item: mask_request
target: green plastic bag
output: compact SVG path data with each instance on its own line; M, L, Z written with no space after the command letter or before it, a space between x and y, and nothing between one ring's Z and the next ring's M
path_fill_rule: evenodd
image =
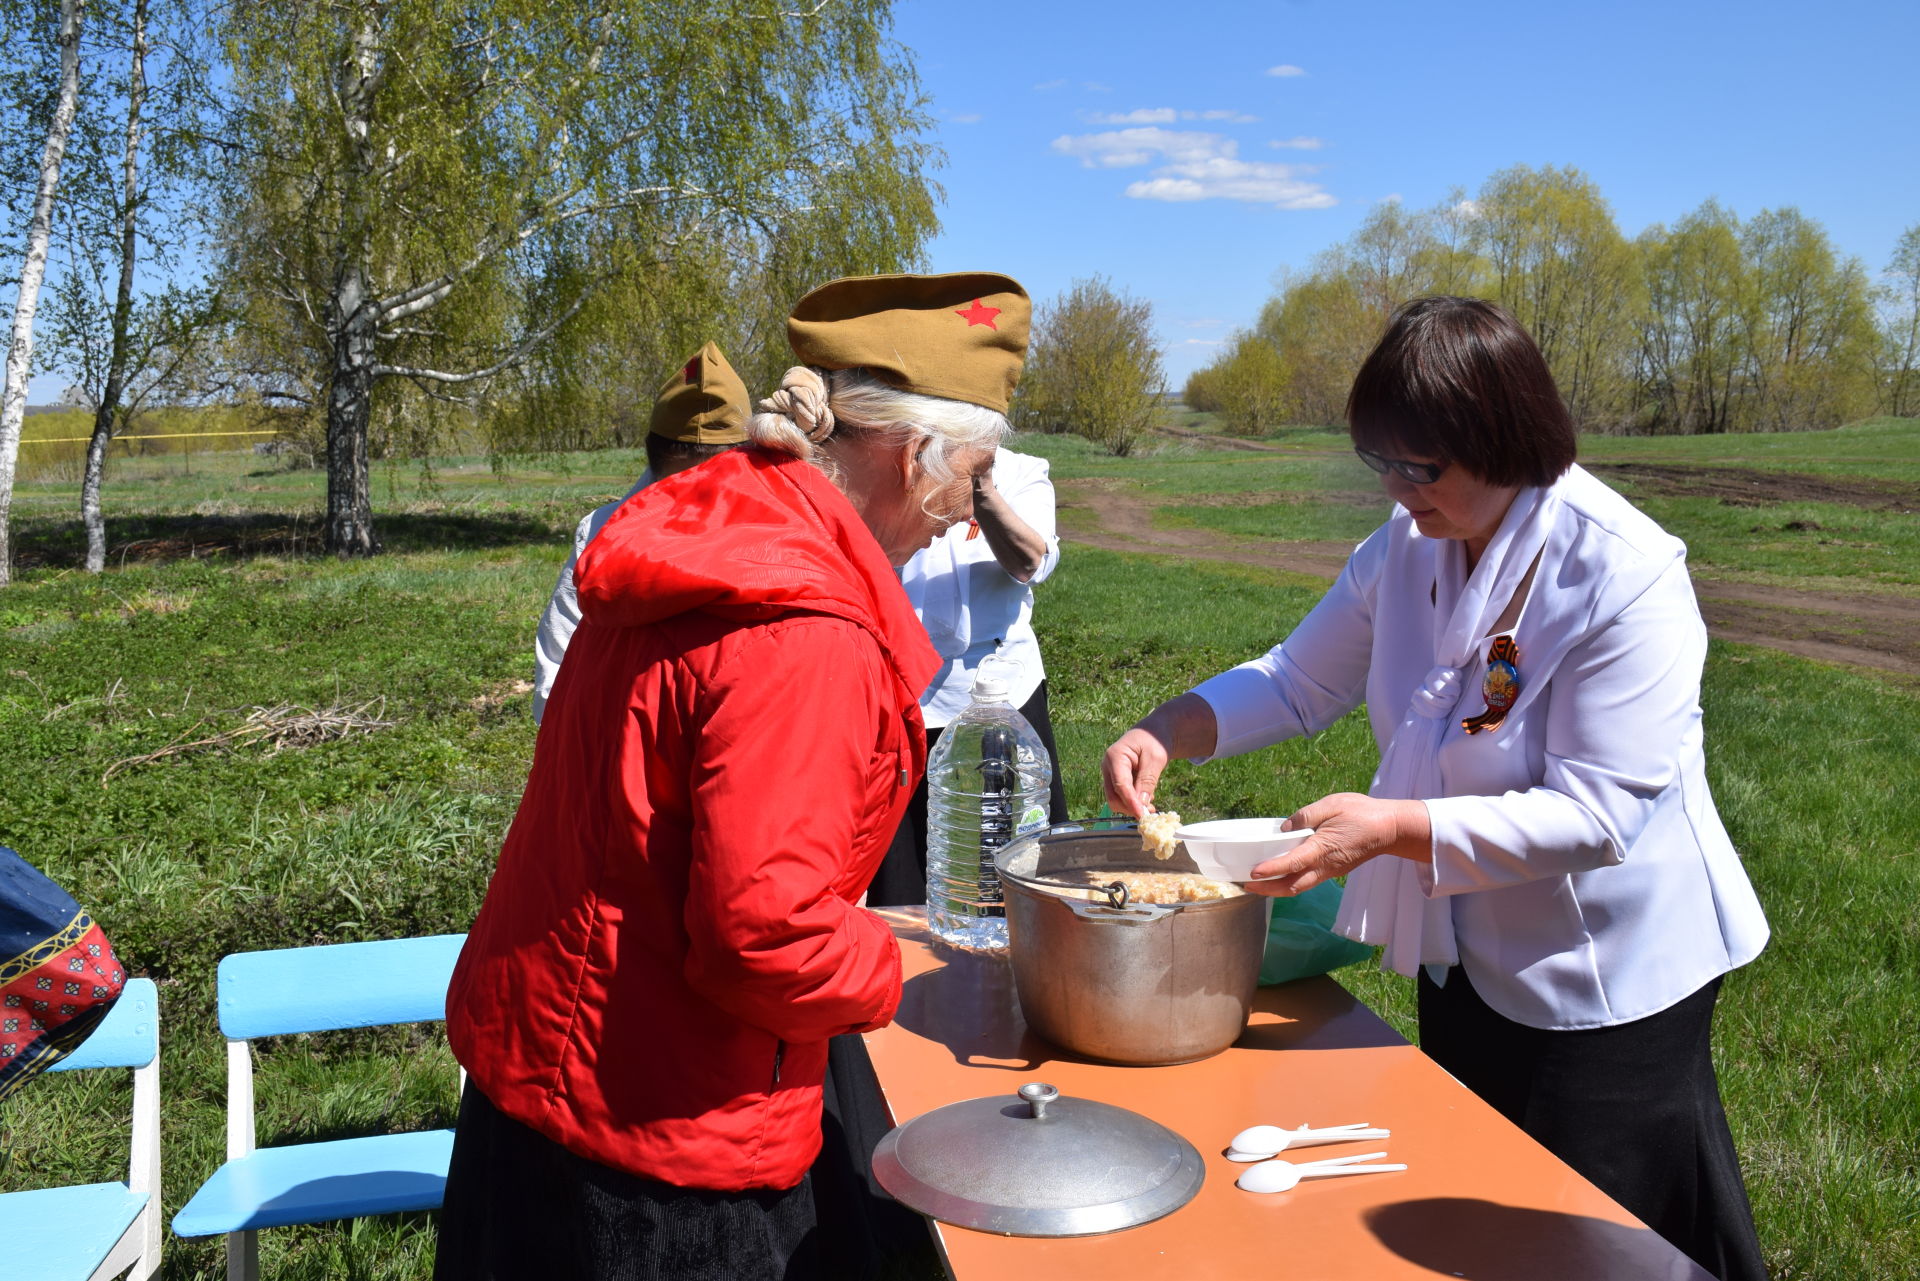
M1269 929L1259 976L1260 985L1270 985L1323 974L1370 957L1374 951L1373 945L1356 942L1331 931L1340 904L1342 889L1338 883L1328 881L1294 897L1270 899Z

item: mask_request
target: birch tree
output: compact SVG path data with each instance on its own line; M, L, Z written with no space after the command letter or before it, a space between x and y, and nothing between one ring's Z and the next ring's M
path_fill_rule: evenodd
M25 255L19 277L4 379L4 390L0 392L0 587L11 582L10 510L33 353L33 324L40 290L44 280L55 198L60 182L61 165L78 100L83 0L61 0L55 42L59 51L59 86L43 149L25 241Z
M323 419L328 467L327 548L349 557L377 551L369 481L374 429L431 431L474 421L504 376L518 376L518 398L544 415L568 404L565 381L532 377L556 342L607 333L577 324L613 286L642 287L714 245L776 246L788 224L810 219L844 245L881 240L911 256L934 225L931 190L920 175L936 158L918 137L927 124L910 64L887 37L887 0L805 4L783 11L771 0L260 0L232 11L235 174L224 218L223 273L229 294L246 299L240 369L258 396ZM886 177L873 199L852 179Z
M62 232L64 270L50 302L46 348L50 364L65 374L94 416L83 469L80 500L88 573L104 570L107 532L101 498L108 447L153 399L178 392L181 370L195 367L217 317L209 292L172 278L176 269L199 249L188 205L202 149L197 129L207 105L209 58L202 45L206 8L192 0L170 0L155 27L149 0L132 0L123 10L96 3L87 47L92 55L69 154ZM143 271L166 278L157 289L136 290L136 277ZM150 59L158 53L158 81L150 84Z

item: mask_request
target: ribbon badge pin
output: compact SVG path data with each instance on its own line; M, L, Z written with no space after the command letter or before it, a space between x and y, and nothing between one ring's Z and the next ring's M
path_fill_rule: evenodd
M1486 672L1483 679L1483 696L1486 707L1485 712L1461 722L1463 730L1469 734L1498 728L1517 701L1522 686L1518 669L1519 651L1510 634L1495 638L1489 648Z

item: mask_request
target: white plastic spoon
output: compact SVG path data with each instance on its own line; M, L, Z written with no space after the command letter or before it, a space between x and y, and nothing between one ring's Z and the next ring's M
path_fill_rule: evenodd
M1293 1188L1304 1179L1366 1173L1402 1171L1408 1168L1405 1164L1366 1165L1357 1163L1387 1155L1383 1152L1336 1161L1297 1164L1283 1160L1270 1160L1250 1166L1236 1181L1236 1186L1251 1192L1265 1194L1284 1192Z
M1252 1126L1242 1131L1231 1140L1227 1154L1229 1159L1243 1162L1267 1159L1286 1149L1350 1141L1390 1138L1391 1130L1370 1128L1364 1122L1333 1127L1301 1127L1292 1131L1269 1125Z

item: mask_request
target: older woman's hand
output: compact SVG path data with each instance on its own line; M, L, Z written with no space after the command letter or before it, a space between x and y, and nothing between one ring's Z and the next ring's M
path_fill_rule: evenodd
M1248 891L1275 897L1296 895L1325 881L1347 874L1370 859L1385 854L1427 863L1431 858L1431 828L1425 804L1416 800L1388 800L1355 793L1338 793L1323 798L1290 815L1285 824L1286 831L1312 827L1315 833L1291 851L1255 866L1254 874L1265 879L1247 884Z

